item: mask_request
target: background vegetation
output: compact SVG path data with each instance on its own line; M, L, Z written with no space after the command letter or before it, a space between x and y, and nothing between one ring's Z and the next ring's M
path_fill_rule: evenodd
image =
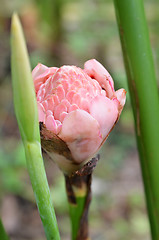
M39 62L51 66L60 66L64 64L76 65L83 67L84 62L89 59L95 58L104 65L114 78L116 89L123 87L128 91L120 44L114 10L113 1L107 0L94 1L60 0L36 0L21 1L19 0L0 0L0 51L1 55L0 62L0 211L4 225L12 240L25 240L30 239L41 240L45 238L40 218L37 211L35 202L26 167L24 152L21 142L13 108L11 83L10 76L10 18L13 11L18 11L22 21L31 58L32 68ZM128 92L126 106L122 114L119 122L109 137L101 151L101 159L95 171L93 179L93 198L90 210L90 230L92 239L103 240L103 239L118 240L127 240L129 235L129 240L149 240L150 236L139 164L134 132L132 111ZM51 188L53 200L56 212L62 239L66 240L70 238L70 226L68 214L68 209L64 186L64 180L62 175L55 164L47 158L45 163L48 178ZM157 72L159 64L159 6L158 1L152 1L144 0L146 13L149 26L150 35Z

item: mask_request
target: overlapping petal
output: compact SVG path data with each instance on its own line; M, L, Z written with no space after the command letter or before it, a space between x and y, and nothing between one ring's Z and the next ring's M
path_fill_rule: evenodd
M69 113L64 120L63 123L61 131L59 134L59 136L62 140L66 142L68 146L71 151L75 161L80 163L85 160L89 159L90 155L93 156L93 155L98 149L102 141L102 137L100 131L100 126L98 122L98 121L85 111L80 109L79 109Z
M92 101L90 107L90 115L94 118L96 119L100 126L100 131L102 135L103 140L107 137L110 131L118 118L118 103L115 101L109 99L109 98L102 96L96 96Z
M114 84L113 80L108 71L104 68L102 64L100 64L97 60L93 59L92 60L88 60L84 65L84 69L87 74L91 77L95 79L106 92L108 97L111 98L113 96L114 92Z

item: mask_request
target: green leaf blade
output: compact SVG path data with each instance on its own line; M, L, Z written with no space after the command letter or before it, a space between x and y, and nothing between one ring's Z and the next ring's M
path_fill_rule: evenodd
M12 75L13 89L14 101L15 111L20 130L21 134L23 140L34 141L40 141L37 108L37 104L36 99L33 82L31 73L31 69L28 55L26 47L23 33L21 25L17 15L15 13L12 18L11 33L11 47L12 51L11 60Z

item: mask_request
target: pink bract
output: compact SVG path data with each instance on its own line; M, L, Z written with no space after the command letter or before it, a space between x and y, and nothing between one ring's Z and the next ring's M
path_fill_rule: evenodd
M95 154L109 134L114 125L117 121L125 103L126 96L126 92L123 88L117 91L114 90L114 84L113 80L108 72L99 62L93 59L86 62L83 70L75 66L63 66L59 68L53 67L49 68L41 64L37 65L32 72L38 105L39 121L45 123L46 128L55 134L66 143L71 153L76 164L80 164L89 160Z

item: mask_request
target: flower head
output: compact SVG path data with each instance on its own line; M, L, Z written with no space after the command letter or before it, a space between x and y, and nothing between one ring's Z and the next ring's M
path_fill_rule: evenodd
M49 68L39 63L32 72L38 105L39 121L43 123L42 140L42 146L60 167L65 173L70 173L79 168L95 154L106 139L119 117L125 103L126 96L126 92L123 88L117 91L114 90L114 82L107 70L96 60L93 59L86 62L83 70L75 66L63 66L59 68L53 67ZM55 144L51 144L52 141Z

